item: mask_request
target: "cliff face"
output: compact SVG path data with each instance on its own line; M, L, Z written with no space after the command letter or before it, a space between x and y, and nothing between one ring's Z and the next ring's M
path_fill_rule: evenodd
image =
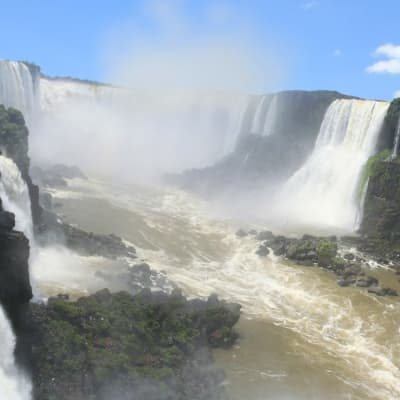
M324 116L327 109L334 100L348 97L337 92L325 91L306 92L302 91L288 91L264 97L263 104L257 104L257 100L250 102L244 117L240 136L234 152L215 165L199 170L190 170L177 179L183 186L204 193L211 193L222 186L226 187L237 185L247 187L260 182L265 183L278 182L288 177L302 165L312 150Z
M400 240L400 163L395 160L391 161L380 162L376 167L369 179L364 208L364 214L361 229L362 233L371 236L377 236L395 242Z
M1 151L15 162L21 172L23 180L27 183L31 200L32 214L33 221L36 226L40 224L42 211L39 202L39 188L35 185L33 183L29 173L30 160L28 156L28 130L25 124L24 118L18 110L10 108L6 109L3 105L0 105L0 147Z
M28 366L30 358L30 331L28 310L29 302L32 297L32 290L29 277L29 242L23 233L14 230L15 218L13 214L4 210L0 201L0 301L4 308L12 325L17 338L16 351L17 361ZM27 183L32 201L32 209L37 220L40 208L37 200L38 188L32 184L29 174L28 141L28 131L21 113L13 109L8 109L0 105L0 150L13 160L20 170L23 178Z

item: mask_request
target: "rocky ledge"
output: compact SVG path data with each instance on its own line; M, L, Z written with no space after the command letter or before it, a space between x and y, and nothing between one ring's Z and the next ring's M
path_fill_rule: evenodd
M272 249L275 255L285 257L298 265L305 266L317 266L331 271L336 274L338 286L351 286L367 288L369 292L381 296L398 296L398 292L394 289L380 286L378 279L366 273L367 269L365 265L365 260L358 256L352 253L344 253L339 250L339 241L335 236L325 237L317 237L309 235L305 235L301 238L289 238L282 236L277 236L269 231L262 231L258 233L254 231L248 232L239 229L236 235L241 236L252 234L261 243L255 253L262 257L267 256Z
M49 299L48 304L32 304L32 313L35 330L33 336L33 379L35 400L79 400L84 399L107 400L111 399L126 400L136 399L159 400L214 400L225 399L224 373L213 365L211 347L230 347L238 337L233 328L240 316L240 305L223 302L214 295L205 300L187 300L177 289L170 295L160 292L153 293L147 289L134 296L125 292L111 293L105 289L85 298L70 302L65 295Z
M28 314L29 302L32 297L32 291L29 278L29 271L28 262L30 249L28 240L23 233L13 230L15 223L15 218L13 214L4 210L0 198L0 302L4 308L15 332L17 337L16 350L16 356L19 363L28 366L30 357L30 330Z

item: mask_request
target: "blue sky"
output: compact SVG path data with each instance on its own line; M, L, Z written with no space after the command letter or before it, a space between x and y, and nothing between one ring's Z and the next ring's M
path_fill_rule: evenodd
M0 57L34 62L40 65L45 74L71 76L96 80L110 80L114 76L109 69L120 70L113 65L114 57L118 60L117 65L130 64L130 74L137 78L134 82L149 78L167 70L169 77L177 69L177 76L201 75L204 68L199 66L199 60L214 59L207 66L219 71L210 83L226 75L232 81L243 81L242 89L261 92L285 89L331 89L367 98L391 99L396 91L400 90L400 40L399 22L400 4L398 0L281 0L195 1L132 1L126 0L110 1L74 0L56 1L0 0L1 11L0 18ZM156 66L148 69L150 59ZM225 44L229 51L219 51ZM192 59L194 66L182 59ZM207 49L212 47L213 51L208 56ZM208 70L206 80L213 74ZM248 86L249 78L254 78Z

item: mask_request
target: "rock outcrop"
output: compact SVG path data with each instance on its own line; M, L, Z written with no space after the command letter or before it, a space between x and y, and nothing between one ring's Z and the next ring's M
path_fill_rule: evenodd
M32 297L32 291L29 276L29 267L28 263L30 250L28 240L22 232L14 231L15 218L13 214L4 210L0 201L0 302L4 308L13 328L17 338L16 349L16 357L18 362L29 367L30 353L30 334L29 311L29 302Z
M195 300L187 301L178 290L169 295L144 291L134 297L123 291L112 294L106 289L71 303L65 295L49 299L48 305L33 305L33 318L36 328L33 337L33 359L35 400L78 400L82 399L105 400L113 399L124 400L138 399L159 400L216 400L225 398L223 383L224 373L212 365L210 347L230 347L238 337L232 328L240 317L240 306L220 301L212 295L207 301Z

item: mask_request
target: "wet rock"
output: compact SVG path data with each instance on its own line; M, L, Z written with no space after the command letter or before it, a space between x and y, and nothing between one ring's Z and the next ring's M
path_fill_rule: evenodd
M256 236L256 240L263 241L267 240L271 240L275 239L275 237L271 231L260 231Z
M398 292L395 289L386 287L383 288L379 287L370 287L368 290L368 292L379 296L398 296Z
M6 211L0 211L0 230L3 230L10 231L14 228L15 224L15 218L14 214L11 213Z
M270 251L268 247L267 243L264 243L259 246L260 247L256 250L255 254L256 254L261 257L265 257L269 255L270 253Z
M343 258L348 261L353 261L355 259L355 255L352 253L348 253L344 254Z
M377 286L378 284L379 283L377 278L371 276L363 275L358 275L355 284L355 286L365 288L373 286Z
M67 246L81 254L86 255L97 255L110 258L127 257L136 258L136 251L134 247L128 245L119 237L113 234L105 235L97 234L90 232L89 233L79 228L63 223L60 226L65 237L65 241Z
M242 229L238 229L240 230L237 230L235 234L236 234L237 237L243 237L248 236L248 233L244 230Z

